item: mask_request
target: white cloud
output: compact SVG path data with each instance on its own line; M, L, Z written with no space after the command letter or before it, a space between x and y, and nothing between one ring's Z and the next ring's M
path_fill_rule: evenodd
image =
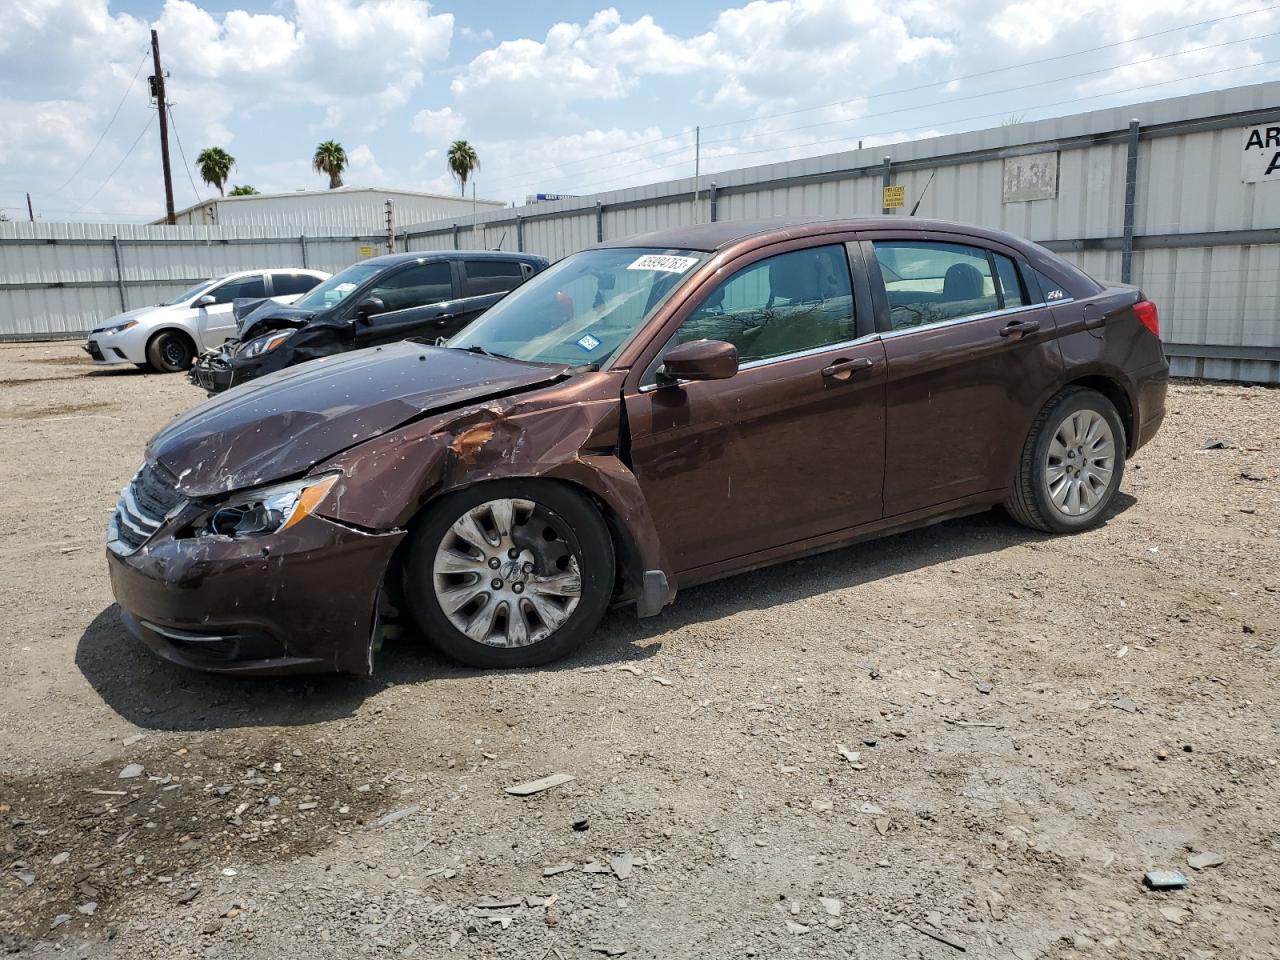
M438 110L423 109L418 112L411 121L410 128L413 132L425 135L429 142L450 142L457 138L462 130L465 122L464 118L449 106Z

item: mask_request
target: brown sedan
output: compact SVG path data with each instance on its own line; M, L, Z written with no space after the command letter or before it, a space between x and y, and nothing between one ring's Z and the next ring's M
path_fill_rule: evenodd
M537 665L565 655L587 638L611 603L634 602L641 617L657 614L683 586L1002 504L1017 521L1039 530L1070 533L1102 523L1130 456L1155 433L1163 417L1167 375L1155 306L1135 287L1101 284L1038 246L1000 232L936 221L871 217L847 221L726 222L664 231L582 250L528 281L443 347L408 341L287 369L203 404L157 434L113 516L108 553L112 584L129 628L169 661L224 672L370 671L383 621L407 614L439 649L483 668Z

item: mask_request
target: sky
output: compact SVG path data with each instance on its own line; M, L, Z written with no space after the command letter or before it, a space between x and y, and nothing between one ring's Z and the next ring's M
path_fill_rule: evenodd
M0 214L24 220L29 191L39 220L145 222L164 215L157 114L149 98L149 30L157 28L168 81L175 201L179 209L216 194L193 167L202 148L220 146L237 160L230 181L270 192L325 188L309 161L319 141L336 139L351 159L346 184L457 193L444 159L451 141L467 139L481 158L474 185L480 197L518 203L533 192L583 194L693 175L697 127L701 173L950 133L1280 78L1280 4L1259 0L1074 0L757 0L739 5L704 0L534 3L508 0L5 0L5 28L0 33Z

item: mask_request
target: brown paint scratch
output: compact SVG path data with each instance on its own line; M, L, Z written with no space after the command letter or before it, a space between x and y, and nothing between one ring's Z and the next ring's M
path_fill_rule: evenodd
M484 445L493 438L494 428L492 422L478 424L459 433L449 446L463 463L473 464Z

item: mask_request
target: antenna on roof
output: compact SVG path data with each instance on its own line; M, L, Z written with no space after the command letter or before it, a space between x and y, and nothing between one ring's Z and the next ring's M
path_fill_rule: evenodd
M500 251L505 240L507 230L504 230L497 245L493 249L496 251Z
M916 214L936 174L936 168L931 174L925 186L916 202L911 209L909 216L914 217Z

